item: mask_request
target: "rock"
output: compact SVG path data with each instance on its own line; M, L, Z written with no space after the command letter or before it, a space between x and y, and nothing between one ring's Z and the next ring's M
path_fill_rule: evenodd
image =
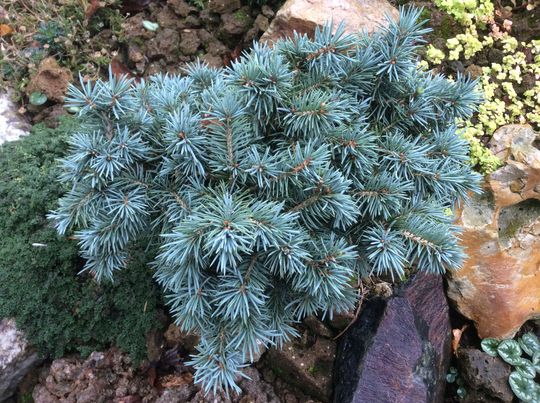
M169 8L163 7L155 14L155 18L157 23L158 23L160 28L178 28L181 24L177 15ZM130 44L131 41L127 43Z
M364 30L370 33L377 29L380 24L385 24L387 15L394 19L398 18L398 10L385 0L288 0L277 13L269 28L260 39L264 42L272 42L281 37L290 37L295 31L312 35L316 27L332 20L334 21L334 28L337 28L337 22L344 21L346 25L346 32L354 33Z
M20 115L17 110L17 106L10 100L10 93L0 93L0 145L7 141L13 141L19 139L19 138L28 134L30 127L22 115Z
M147 55L149 59L153 60L165 57L166 58L171 59L175 58L175 52L179 45L180 39L179 34L175 29L166 28L165 29L159 30L157 36L150 41L148 46L146 47L147 51Z
M155 37L156 33L154 31L146 30L143 25L143 21L145 20L145 16L143 13L139 13L131 17L127 18L125 22L122 26L126 38L130 38L130 42L136 40L139 42L143 42L151 38Z
M270 23L268 18L262 14L260 14L256 17L254 25L259 33L259 31L265 32L268 28Z
M192 353L196 351L195 347L199 342L199 336L194 334L189 334L182 332L178 326L174 324L170 324L166 331L164 335L165 340L168 347L173 347L177 345L181 345L187 352Z
M481 76L482 76L483 73L482 68L481 66L473 64L470 65L465 68L465 74L469 75L472 79L476 79Z
M336 344L333 340L329 340L321 337L317 337L314 342L293 341L285 344L282 349L269 349L264 360L265 365L269 367L280 377L286 382L298 388L305 393L322 401L327 402L331 401L332 391L332 369L335 357Z
M128 53L127 51L129 61L134 64L141 62L145 60L145 58L144 54L141 49L140 46L134 43L129 43L128 46Z
M208 10L213 13L222 14L230 13L240 8L241 4L240 0L209 0L207 6Z
M128 356L115 349L111 349L105 352L94 352L85 360L74 358L65 358L54 360L49 369L43 371L40 377L40 382L34 389L32 396L36 403L61 402L94 403L117 402L141 402L156 401L158 394L157 390L149 383L147 375L135 371L131 365L131 361Z
M169 388L165 389L161 395L156 401L156 403L168 403L187 402L191 399L198 389L191 385L185 384L178 387Z
M459 373L464 382L467 394L463 402L468 403L497 402L512 402L514 397L509 385L508 380L511 370L510 366L499 358L490 356L482 351L474 349L459 349L458 361Z
M264 4L261 10L262 14L268 18L273 18L275 14L273 10L266 4Z
M197 50L201 44L201 40L198 35L196 30L190 30L186 29L182 31L181 36L180 43L179 47L181 52L185 55L192 55L196 54Z
M206 8L199 13L199 16L202 22L208 26L215 25L219 24L220 20L220 18L219 14L216 14L211 12Z
M11 319L2 319L0 322L0 402L6 400L14 393L16 388L25 375L37 365L41 361L37 353L28 344L22 332L17 329L15 321Z
M445 297L442 276L417 273L390 299L375 297L366 303L359 318L340 339L334 375L336 382L333 401L342 403L353 402L385 403L389 402L402 403L433 403L442 402L444 398L445 380L450 357L451 329L449 319L449 308Z
M206 63L211 67L214 67L219 68L224 66L223 58L209 53L205 53L201 58L202 61Z
M221 42L216 40L212 40L211 42L207 44L206 49L209 54L220 58L220 63L222 63L218 66L223 66L223 56L228 53L228 48L222 43Z
M303 320L303 324L311 331L316 335L326 338L331 339L334 337L333 331L317 318L312 315L307 317Z
M461 270L448 274L448 295L462 314L475 322L479 337L511 338L527 319L540 318L540 151L533 145L540 137L530 126L510 125L496 130L490 144L492 151L507 164L486 177L484 194L476 198L459 213L458 223L462 228L461 242L468 256Z
M239 35L244 33L250 29L253 23L253 21L249 13L249 8L243 8L233 13L222 14L221 17L222 24L220 29L223 34L227 35Z
M72 76L69 69L60 67L53 57L48 57L42 60L35 75L31 79L25 91L29 97L34 92L41 92L45 94L49 100L56 102L62 102Z
M182 17L186 17L187 16L192 12L197 12L197 8L189 4L184 0L167 0L167 3L170 8L178 15Z

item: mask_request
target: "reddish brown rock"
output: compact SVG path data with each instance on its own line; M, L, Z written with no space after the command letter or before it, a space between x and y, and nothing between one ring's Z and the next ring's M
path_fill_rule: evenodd
M455 303L458 310L464 315L475 322L480 337L508 338L513 336L525 321L540 317L540 151L533 145L540 137L530 126L510 125L495 131L490 148L507 164L485 178L485 194L478 197L460 213L459 223L463 229L461 242L469 256L461 270L448 274L448 295Z
M34 389L32 396L36 403L60 402L94 403L107 402L131 402L135 401L144 402L156 401L159 392L149 383L147 376L134 370L128 357L117 350L111 349L105 352L93 352L87 360L71 358L64 358L53 361L49 369L45 369L40 377L40 381Z
M261 38L261 41L272 42L281 37L291 37L294 31L312 35L316 26L320 26L327 22L334 21L336 28L338 22L343 21L346 25L346 32L355 33L364 30L370 33L377 29L378 25L386 23L386 15L394 19L398 19L398 10L385 0L288 0L277 13L270 26Z
M49 100L57 102L62 102L72 76L69 69L60 67L53 57L49 57L42 60L35 75L31 79L26 89L26 92L29 97L34 92L41 92L45 94Z
M450 357L451 329L449 319L449 308L445 297L442 278L436 275L416 274L397 294L389 299L377 297L367 302L359 318L340 339L334 375L336 382L333 401L343 403L353 402L388 403L433 403L442 402L444 398L445 380Z

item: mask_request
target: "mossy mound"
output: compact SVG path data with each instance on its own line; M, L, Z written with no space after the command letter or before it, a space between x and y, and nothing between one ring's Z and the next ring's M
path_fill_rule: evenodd
M87 274L78 274L82 264L77 254L76 241L59 237L46 219L47 212L54 207L59 196L63 191L61 184L57 182L56 159L61 157L66 149L66 137L74 126L69 118L64 118L57 129L50 129L43 126L35 126L31 135L19 141L0 146L0 317L14 317L31 342L44 356L57 357L73 352L85 354L114 345L129 353L136 362L146 357L145 334L158 326L157 307L160 303L160 294L152 280L152 272L145 263L142 251L133 251L130 267L115 278L115 284L98 284Z

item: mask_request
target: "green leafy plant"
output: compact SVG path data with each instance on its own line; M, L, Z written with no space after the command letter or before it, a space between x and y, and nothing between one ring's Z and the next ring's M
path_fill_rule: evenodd
M451 366L446 376L446 381L451 384L455 383L456 385L455 394L456 394L458 398L463 399L467 394L467 392L464 383L463 378L460 376L456 367Z
M516 340L509 339L500 341L496 339L489 338L482 340L481 345L483 350L488 354L492 356L500 356L504 361L513 366L513 372L510 374L509 381L510 386L515 395L522 401L536 403L540 402L540 384L535 381L540 373L540 342L535 334L529 332L520 337Z
M65 190L56 180L58 173L56 160L65 154L67 136L78 126L70 119L63 119L58 129L49 129L40 125L34 127L30 135L16 142L0 145L0 317L15 317L18 326L43 356L60 357L68 353L78 352L85 354L114 345L129 353L134 360L138 361L146 357L146 333L160 326L157 316L157 306L162 302L141 248L134 248L131 253L130 269L118 275L114 284L97 284L90 275L77 275L81 268L81 264L74 241L59 237L46 219L46 214L53 206L56 200Z
M111 75L108 82L81 83L81 88L71 87L67 105L79 110L77 129L71 138L69 154L62 162L61 180L71 187L50 217L61 234L72 233L78 239L86 270L100 279L110 279L130 261L129 245L143 235L152 235L161 248L153 263L157 279L168 295L173 315L183 330L200 333L201 341L193 361L196 381L203 383L206 389L237 389L236 380L242 367L254 358L261 345L280 345L296 334L293 324L307 315L322 312L326 315L353 308L358 294L351 279L373 273L402 277L409 267L438 274L459 267L463 256L455 236L457 230L445 210L478 189L478 175L470 171L466 142L456 135L455 118L469 118L480 99L473 91L475 83L461 77L453 82L418 69L415 55L427 30L417 20L420 10L408 9L401 12L401 18L374 35L346 35L341 25L333 35L331 25L315 31L314 40L300 34L272 46L257 45L226 69L216 70L200 64L190 66L185 77L156 75L141 84Z
M59 21L47 21L40 24L39 28L33 38L43 46L47 46L52 54L56 54L60 56L64 55L65 49L64 44L65 38L62 37L66 34L64 28Z

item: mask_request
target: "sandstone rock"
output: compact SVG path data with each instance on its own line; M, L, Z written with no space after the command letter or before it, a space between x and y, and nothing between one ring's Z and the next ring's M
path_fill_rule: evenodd
M72 78L71 72L69 69L60 67L53 57L49 57L42 60L35 75L31 79L25 91L29 97L34 92L42 92L49 98L47 99L57 102L62 102L68 87L68 85Z
M281 37L290 37L294 31L311 35L316 27L333 20L336 28L340 20L345 22L347 32L352 33L362 31L373 32L381 24L386 24L386 15L394 19L398 19L398 10L385 0L288 0L277 13L269 28L261 38L261 41L270 42L274 41Z
M441 276L424 274L416 274L395 296L388 299L376 297L366 303L359 318L340 339L334 376L336 380L334 395L334 402L405 403L433 403L442 402L444 398L445 380L450 357L451 329L449 319L449 310L445 295Z
M540 137L529 126L509 125L496 131L491 142L492 151L507 164L486 178L485 183L486 192L461 211L458 222L463 230L461 241L468 256L462 269L448 274L448 295L462 314L475 322L480 337L508 338L513 336L526 320L540 318L540 151L533 145Z
M499 358L490 356L482 351L474 349L460 349L458 357L459 373L464 382L467 393L466 397L462 401L465 403L500 402L512 402L514 397L513 393L509 386L508 379L511 372L510 366Z
M11 396L15 391L16 387L26 374L36 366L40 361L38 354L29 346L22 332L18 330L14 320L8 319L2 319L0 322L0 402L5 400Z
M298 388L305 393L322 401L327 402L331 400L332 390L332 368L334 363L336 348L336 344L333 340L329 340L318 336L313 342L303 343L302 340L296 340L285 344L282 349L269 349L265 357L264 363L273 370L286 382Z

